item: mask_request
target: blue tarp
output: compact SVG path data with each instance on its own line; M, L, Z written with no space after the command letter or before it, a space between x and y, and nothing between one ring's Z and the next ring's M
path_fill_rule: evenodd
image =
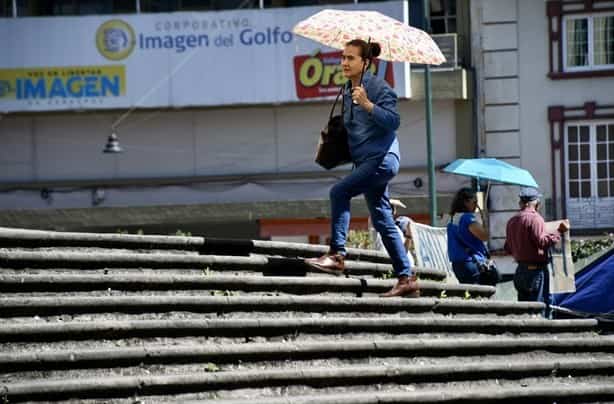
M614 247L577 273L576 274L576 293L554 294L552 297L552 304L562 307L582 315L587 316L614 315Z

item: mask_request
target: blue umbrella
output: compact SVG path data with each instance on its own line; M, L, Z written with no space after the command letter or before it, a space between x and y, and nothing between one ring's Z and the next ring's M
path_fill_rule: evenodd
M522 186L538 188L538 184L530 173L526 170L494 158L478 158L474 159L457 159L445 167L443 171L449 173L472 177L481 180L486 180Z

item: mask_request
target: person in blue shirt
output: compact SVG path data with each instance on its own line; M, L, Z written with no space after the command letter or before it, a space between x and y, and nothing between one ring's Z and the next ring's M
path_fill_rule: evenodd
M478 263L486 260L489 256L487 248L484 242L488 240L488 233L476 216L476 209L479 209L475 192L469 188L461 188L456 194L453 200L450 213L450 221L447 226L447 233L448 255L453 267L454 272L460 283L480 284L480 271Z
M394 287L381 296L385 297L402 296L419 296L419 289L415 275L412 271L402 240L394 221L388 190L388 183L399 172L400 160L399 146L396 133L400 123L400 118L397 108L397 96L386 82L368 72L362 73L372 60L380 54L381 48L377 43L368 43L358 38L347 43L342 53L341 67L344 76L349 79L344 88L344 112L343 121L348 133L348 142L354 168L350 174L332 187L330 192L331 208L331 239L329 252L323 257L305 260L308 264L320 270L338 275L344 272L345 245L350 219L350 199L363 193L375 228L380 234L384 245L391 259L394 270L398 280Z

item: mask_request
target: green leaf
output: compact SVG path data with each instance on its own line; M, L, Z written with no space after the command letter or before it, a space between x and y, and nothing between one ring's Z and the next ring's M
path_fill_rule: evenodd
M206 373L207 372L219 372L220 370L220 368L214 363L209 362L209 363L206 364L204 369Z

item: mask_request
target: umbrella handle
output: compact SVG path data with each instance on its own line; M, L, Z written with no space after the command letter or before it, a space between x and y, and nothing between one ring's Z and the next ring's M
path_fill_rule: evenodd
M561 240L560 240L562 248L562 261L564 272L565 277L569 276L567 267L566 252L565 244L566 240L565 237L565 233L562 233L561 236Z
M485 214L484 218L486 226L489 228L489 218L488 213L489 215L488 206L488 202L489 194L491 186L490 181L487 184L486 188L486 192L485 194L483 204L484 202L484 208Z
M359 84L362 85L363 77L366 70L370 67L371 61L371 46L370 40L371 38L369 37L367 42L368 58L368 62L364 65L363 66L361 73L360 80Z
M359 85L362 85L363 79L364 74L368 67L370 67L371 61L371 57L370 40L371 38L369 37L367 42L368 48L368 61L363 67L361 71L360 82L359 80ZM352 101L350 104L350 120L354 119L353 118L353 106L354 102Z

